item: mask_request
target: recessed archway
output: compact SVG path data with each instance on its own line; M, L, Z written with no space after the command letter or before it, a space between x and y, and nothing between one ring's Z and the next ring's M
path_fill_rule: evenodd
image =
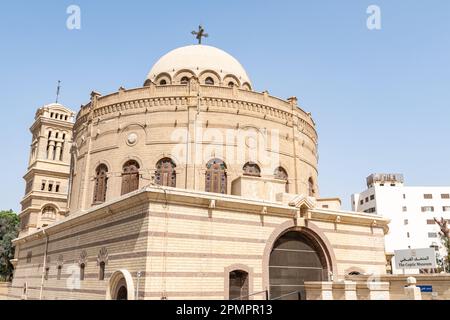
M279 237L275 243L270 256L269 265L269 273L270 299L285 299L290 300L305 299L304 281L322 281L327 278L327 264L324 252L316 242L306 233L294 230L291 230Z
M106 295L106 300L135 300L135 289L132 277L130 273L126 270L118 270L112 274L108 284Z
M320 259L322 266L326 266L326 269L324 268L322 281L329 281L335 278L334 274L337 270L337 262L330 242L322 230L312 222L308 220L308 227L303 227L297 226L294 220L290 220L281 224L275 229L267 240L263 255L262 268L263 271L262 276L262 287L270 292L270 299L278 298L275 292L271 292L271 282L269 268L271 257L273 250L276 246L277 241L290 231L295 231L305 235L309 241L309 242L318 253L320 253ZM307 278L303 281L312 281ZM295 289L290 292L296 291Z

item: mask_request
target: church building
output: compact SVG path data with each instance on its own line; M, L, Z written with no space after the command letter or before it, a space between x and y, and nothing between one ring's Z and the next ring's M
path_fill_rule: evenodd
M9 297L18 299L306 299L304 281L337 281L349 274L386 274L384 236L388 230L388 220L376 215L342 210L339 198L321 198L318 184L318 137L313 117L299 105L296 97L285 99L254 91L252 81L238 60L218 48L198 44L178 48L161 57L152 67L141 87L132 89L121 88L111 94L91 93L90 99L76 114L61 104L49 104L38 109L31 127L32 141L28 167L24 176L26 187L20 215L21 227L20 235L15 241L14 277Z

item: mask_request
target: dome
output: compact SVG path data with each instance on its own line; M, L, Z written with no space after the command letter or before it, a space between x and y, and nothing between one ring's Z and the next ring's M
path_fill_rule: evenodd
M220 82L223 82L227 76L237 79L240 85L247 83L251 87L250 80L245 70L239 62L234 57L222 50L211 46L201 45L190 45L174 49L159 59L150 71L146 79L155 82L158 78L164 74L170 76L170 80L174 81L176 76L184 71L189 72L200 78L202 74L208 71L214 72L218 77Z

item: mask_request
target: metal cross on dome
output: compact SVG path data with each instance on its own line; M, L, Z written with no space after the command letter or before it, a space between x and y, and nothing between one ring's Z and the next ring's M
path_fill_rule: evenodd
M60 92L61 86L61 82L59 79L58 82L56 96L56 103L58 103Z
M196 36L197 41L198 39L198 44L201 44L202 38L203 37L208 37L208 36L207 32L206 34L204 29L200 24L198 30L199 31L192 31L191 34Z

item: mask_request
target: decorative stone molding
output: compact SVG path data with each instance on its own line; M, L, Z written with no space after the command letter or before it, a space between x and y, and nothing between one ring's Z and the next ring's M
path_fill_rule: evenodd
M79 266L80 265L88 263L87 262L87 254L86 250L83 250L80 254L78 261Z
M245 91L240 89L236 92L235 88L201 86L195 78L190 79L188 93L185 85L175 85L160 87L155 87L155 91L149 94L148 87L129 90L122 90L114 94L102 97L98 94L92 102L94 106L92 116L97 117L121 111L136 109L147 109L152 107L161 106L186 105L189 96L197 96L200 90L202 94L201 105L207 108L214 107L233 109L252 113L256 116L259 114L266 119L269 117L282 123L294 123L293 118L295 118L298 125L298 131L308 135L316 144L317 140L317 134L313 125L309 124L313 122L306 112L297 107L292 110L292 100L286 101L260 93ZM81 109L78 115L75 127L76 128L82 123L86 122L91 111L90 103ZM118 99L112 99L115 95L122 102L114 102ZM164 96L170 92L174 92L169 96ZM162 95L159 97L153 97L153 95ZM136 98L140 95L143 98Z
M128 270L122 269L114 272L111 276L107 286L106 295L106 300L115 300L116 298L117 292L121 285L123 285L126 287L128 295L127 300L135 300L135 287L132 276Z
M303 206L305 206L309 209L311 209L315 208L315 203L314 198L303 196L305 195L295 195L289 202L289 206L300 208Z
M102 247L99 252L97 258L97 265L100 265L101 262L104 262L106 265L108 261L108 252L106 247Z
M133 133L128 134L126 141L126 143L130 146L132 146L136 144L138 140L138 135L136 133L132 132Z

